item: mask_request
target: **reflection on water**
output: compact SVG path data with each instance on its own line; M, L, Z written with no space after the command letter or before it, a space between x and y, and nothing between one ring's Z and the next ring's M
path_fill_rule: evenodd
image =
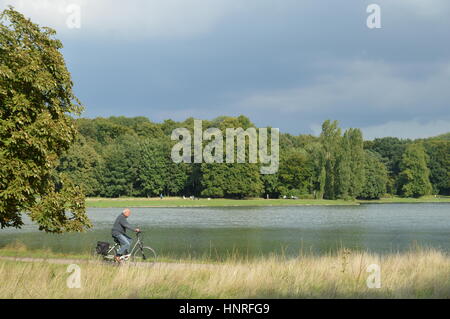
M153 247L161 254L181 257L188 255L194 256L205 255L222 257L232 253L251 256L283 252L288 255L297 255L301 250L321 254L335 251L342 247L380 252L402 251L414 244L435 247L446 251L450 250L450 204L372 204L357 206L307 206L285 207L167 208L132 208L132 215L129 219L130 223L143 229L145 242ZM88 212L94 227L86 233L55 235L38 232L36 227L28 221L22 230L9 229L0 231L0 247L17 240L21 241L31 248L50 248L54 251L63 252L86 252L99 240L110 241L110 227L121 209L107 209L95 208Z

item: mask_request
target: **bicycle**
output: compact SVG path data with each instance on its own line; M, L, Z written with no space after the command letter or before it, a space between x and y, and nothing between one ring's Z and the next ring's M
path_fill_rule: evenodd
M129 254L124 255L119 258L123 261L127 261L131 260L133 262L156 262L156 253L154 249L148 246L144 246L143 242L140 236L142 232L137 232L136 235L137 240L134 245ZM115 244L110 247L106 255L102 255L104 261L109 261L116 262L114 257L116 256L118 248L120 247L120 242L114 237Z

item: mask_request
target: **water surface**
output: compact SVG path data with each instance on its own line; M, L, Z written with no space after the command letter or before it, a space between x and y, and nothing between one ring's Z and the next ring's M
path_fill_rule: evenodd
M144 242L157 250L160 254L178 257L207 255L220 258L232 253L247 256L267 255L273 253L282 253L292 256L298 255L300 251L322 254L336 251L342 247L382 253L404 251L415 245L438 248L446 252L450 251L450 203L425 203L423 204L366 204L358 206L306 206L284 207L233 207L211 208L133 208L129 223L140 227L144 232ZM32 249L49 248L57 252L76 253L88 251L98 240L111 241L110 229L115 218L123 210L116 208L89 208L88 214L95 227L85 233L55 235L39 232L36 226L27 221L22 230L9 229L0 231L0 247L15 241L22 242Z

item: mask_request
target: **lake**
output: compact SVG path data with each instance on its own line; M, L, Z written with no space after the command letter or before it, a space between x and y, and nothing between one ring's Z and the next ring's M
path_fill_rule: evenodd
M450 251L450 204L446 203L422 204L365 204L358 206L306 206L284 207L233 207L211 208L133 208L129 221L133 225L139 226L143 231L144 242L152 247L161 255L179 257L204 255L221 258L231 253L250 257L274 253L295 256L301 251L322 254L333 252L342 247L381 253L404 251L415 245L438 248L446 252ZM95 227L84 233L56 235L41 233L27 218L26 223L22 230L6 229L0 231L0 247L18 240L32 249L49 248L56 252L77 253L89 251L98 240L111 242L110 229L115 218L123 210L116 208L89 208L88 214Z

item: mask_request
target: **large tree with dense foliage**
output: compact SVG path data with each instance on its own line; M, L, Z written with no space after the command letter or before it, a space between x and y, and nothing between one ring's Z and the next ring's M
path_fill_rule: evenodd
M55 170L59 158L74 142L77 131L69 114L79 114L81 110L80 103L73 94L71 76L67 69L61 51L62 45L60 41L54 38L55 30L38 26L10 7L0 14L0 193L0 227L19 227L23 224L21 212L27 212L31 219L38 224L40 229L48 232L81 231L90 224L85 212L83 192L62 174L57 174Z
M334 190L334 194L335 198L346 199L355 199L361 190L364 182L364 154L362 132L358 129L350 128L344 132L344 135L338 139L339 143L335 155L336 160L335 167L331 174L334 174L334 181L335 185Z
M429 194L431 193L432 187L429 178L429 170L427 166L427 160L425 151L423 145L419 144L412 144L407 146L400 163L400 167L401 171L399 177L400 194L405 197L418 197Z
M382 162L380 157L377 153L366 150L364 156L364 181L357 198L366 199L378 199L382 197L386 192L386 186L388 178L387 170L385 166Z
M302 196L311 193L313 182L313 169L311 161L307 153L303 150L292 149L281 152L281 160L278 175L278 192L280 195L295 196Z
M57 171L66 173L75 184L81 187L84 193L88 196L95 196L99 194L101 176L101 172L104 162L102 157L97 153L92 144L89 143L84 136L79 135L76 141L68 151L61 156Z
M162 141L156 140L148 140L141 144L139 151L139 157L138 178L141 191L144 195L149 197L153 196L157 196L164 192L166 184L171 178L168 166L170 150Z
M172 195L181 195L186 188L189 181L190 166L185 163L174 163L171 158L171 144L165 139L149 139L142 142L140 146L138 173L139 186L143 196L158 196L159 194Z
M138 140L133 135L126 135L119 138L113 142L105 146L102 153L104 159L104 163L100 171L100 181L101 185L100 196L107 197L135 196L139 195L140 190L136 187L138 182L138 169L140 157Z
M264 185L261 179L260 166L255 163L214 163L210 164L204 163L201 166L201 184L202 188L201 195L209 197L230 197L234 198L255 197L262 196L264 189ZM246 116L240 116L235 118L231 117L220 117L205 125L207 127L215 127L219 128L224 136L227 128L241 128L245 130L250 127L254 127L254 125ZM245 152L247 160L248 158L248 147ZM225 153L225 142L224 144L224 155Z
M364 147L366 149L375 152L379 154L388 171L388 175L387 192L393 194L399 194L400 191L399 186L398 177L400 173L400 162L405 149L411 142L410 140L405 140L394 137L384 137L382 138L377 138L372 141L366 141Z
M201 167L202 175L202 187L203 189L201 195L207 197L225 197L234 198L257 197L262 195L264 187L259 172L259 166L256 164L242 164L234 163L230 164L224 163L216 164L218 163L210 164L203 163Z
M446 139L436 139L434 138L429 140L425 140L424 143L425 150L428 156L428 160L427 164L430 170L430 181L433 187L433 193L435 194L450 195L450 140Z
M314 159L317 183L319 187L315 190L322 196L327 199L335 199L339 198L346 199L353 199L357 197L362 187L364 179L364 154L362 132L358 129L349 129L345 131L343 137L337 121L332 122L328 120L322 124L322 132L319 140L322 147L316 149L317 155L311 155Z
M322 124L322 131L320 137L320 142L323 148L321 154L322 158L320 162L322 166L320 170L324 184L323 198L328 199L336 199L337 197L336 191L338 182L336 177L337 165L339 154L339 147L341 143L341 130L338 126L337 120L332 122L328 120Z
M363 146L363 138L361 130L354 128L349 128L344 134L344 140L348 146L348 153L347 155L349 163L348 165L350 169L350 179L348 185L348 189L345 194L352 199L356 198L359 194L364 185L365 173L364 167L365 163L365 154Z

